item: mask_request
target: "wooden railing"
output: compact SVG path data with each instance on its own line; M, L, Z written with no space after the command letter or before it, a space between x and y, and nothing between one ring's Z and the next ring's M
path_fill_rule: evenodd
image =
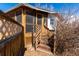
M46 31L46 36L49 38L54 35L55 30L54 32L54 30L50 30L45 24L44 27Z
M33 41L34 39L33 43L34 43L35 50L37 50L38 46L41 42L40 42L42 39L42 29L40 25L33 25L36 27L36 31L33 35ZM50 37L54 35L54 32L49 30L50 29L46 28L47 33L44 34L49 38L45 39L48 40ZM34 33L34 29L33 27L33 31Z
M42 30L40 25L34 25L36 28L36 30L33 36L34 43L35 51L37 49L38 45L40 42Z
M54 35L54 31L52 31L48 29L46 29L47 31L47 35L49 38Z
M15 21L11 18L5 14L1 11L0 12L0 56L9 56L22 55L22 54L24 51L24 33L23 26L19 24L19 23Z

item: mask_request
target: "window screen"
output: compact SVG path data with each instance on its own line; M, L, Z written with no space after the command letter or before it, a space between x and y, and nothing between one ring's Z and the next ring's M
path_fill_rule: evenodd
M30 12L26 12L27 16L26 14L26 32L32 32L33 30L33 14Z
M29 12L26 17L26 22L28 23L33 24L33 17Z
M23 11L19 11L17 12L16 13L16 21L20 23L22 23L22 14L21 16L22 12Z
M37 14L39 15L36 17L38 17L37 21L38 25L41 25L42 23L42 15Z
M26 24L26 32L32 32L33 27L32 29L32 27L34 26Z
M50 24L53 25L54 25L54 19L50 19Z
M33 18L34 22L34 26L33 29L34 27L34 32L36 32L36 25L35 27L36 23L36 13Z
M50 24L55 31L56 27L56 17L55 16L50 19Z
M47 18L48 17L44 16L44 25L47 25Z

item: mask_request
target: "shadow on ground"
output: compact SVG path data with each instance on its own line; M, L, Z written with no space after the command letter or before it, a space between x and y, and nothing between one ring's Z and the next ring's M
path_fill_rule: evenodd
M48 45L50 46L51 50L52 54L53 53L54 47L54 36L51 36L48 40Z

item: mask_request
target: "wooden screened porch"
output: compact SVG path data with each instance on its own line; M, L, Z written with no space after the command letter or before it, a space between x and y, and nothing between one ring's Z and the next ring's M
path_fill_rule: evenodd
M3 17L4 17L7 22L6 21L5 23L7 23L8 25L7 27L3 26L7 29L9 26L9 24L8 22L10 22L10 24L13 23L11 27L10 25L10 32L8 31L9 29L7 30L9 33L13 31L15 35L17 32L18 33L20 33L14 36L13 34L13 37L12 35L13 39L9 41L9 44L7 41L7 43L3 45L4 48L1 48L0 50L0 54L3 55L19 55L23 53L25 49L26 48L27 48L25 52L27 52L25 53L27 56L28 51L27 53L29 45L31 45L31 48L33 48L35 52L36 51L41 51L45 53L47 53L47 55L51 55L49 54L53 55L52 51L53 53L54 51L54 32L55 34L54 30L50 30L48 27L48 16L50 13L40 10L35 9L30 7L23 4L21 4L21 5L14 8L13 8L7 12L5 13L7 14L2 13L1 17L2 15L1 19L3 19ZM58 14L56 13L54 13L51 15L57 18L59 18ZM0 27L1 29L0 33L4 33L1 31L3 30L2 27ZM0 46L2 46L2 45L4 42L0 41L2 42ZM2 40L4 37L4 36L2 36L3 38L0 39ZM9 51L11 53L6 53ZM17 29L15 30L11 30L13 29ZM6 34L5 32L4 35L7 35ZM6 36L5 38L5 39L8 37ZM3 16L4 14L6 16ZM5 47L5 45L6 46L6 50ZM16 26L14 25L17 24ZM11 37L9 38L11 39ZM8 38L7 40L9 40ZM4 41L6 42L6 40ZM20 54L19 52L20 50ZM8 20L9 18L9 21ZM3 22L4 23L4 20ZM13 28L12 27L13 25ZM7 47L6 45L7 44Z
M33 44L32 40L33 42L33 33L34 35L37 31L37 27L39 26L38 32L39 31L41 30L41 33L44 34L46 33L46 30L44 26L45 24L45 22L47 22L48 13L36 10L34 10L34 9L23 6L18 7L20 8L16 8L8 12L7 11L7 15L8 15L14 19L16 20L14 21L16 21L23 25L24 29L24 33L26 45L31 44Z

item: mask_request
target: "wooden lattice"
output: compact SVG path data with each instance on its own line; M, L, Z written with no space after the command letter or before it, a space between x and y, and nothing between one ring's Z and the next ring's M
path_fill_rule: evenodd
M22 31L22 27L18 25L14 20L13 22L13 19L6 17L5 18L5 13L3 17L3 15L0 15L0 40L7 38L16 34Z

